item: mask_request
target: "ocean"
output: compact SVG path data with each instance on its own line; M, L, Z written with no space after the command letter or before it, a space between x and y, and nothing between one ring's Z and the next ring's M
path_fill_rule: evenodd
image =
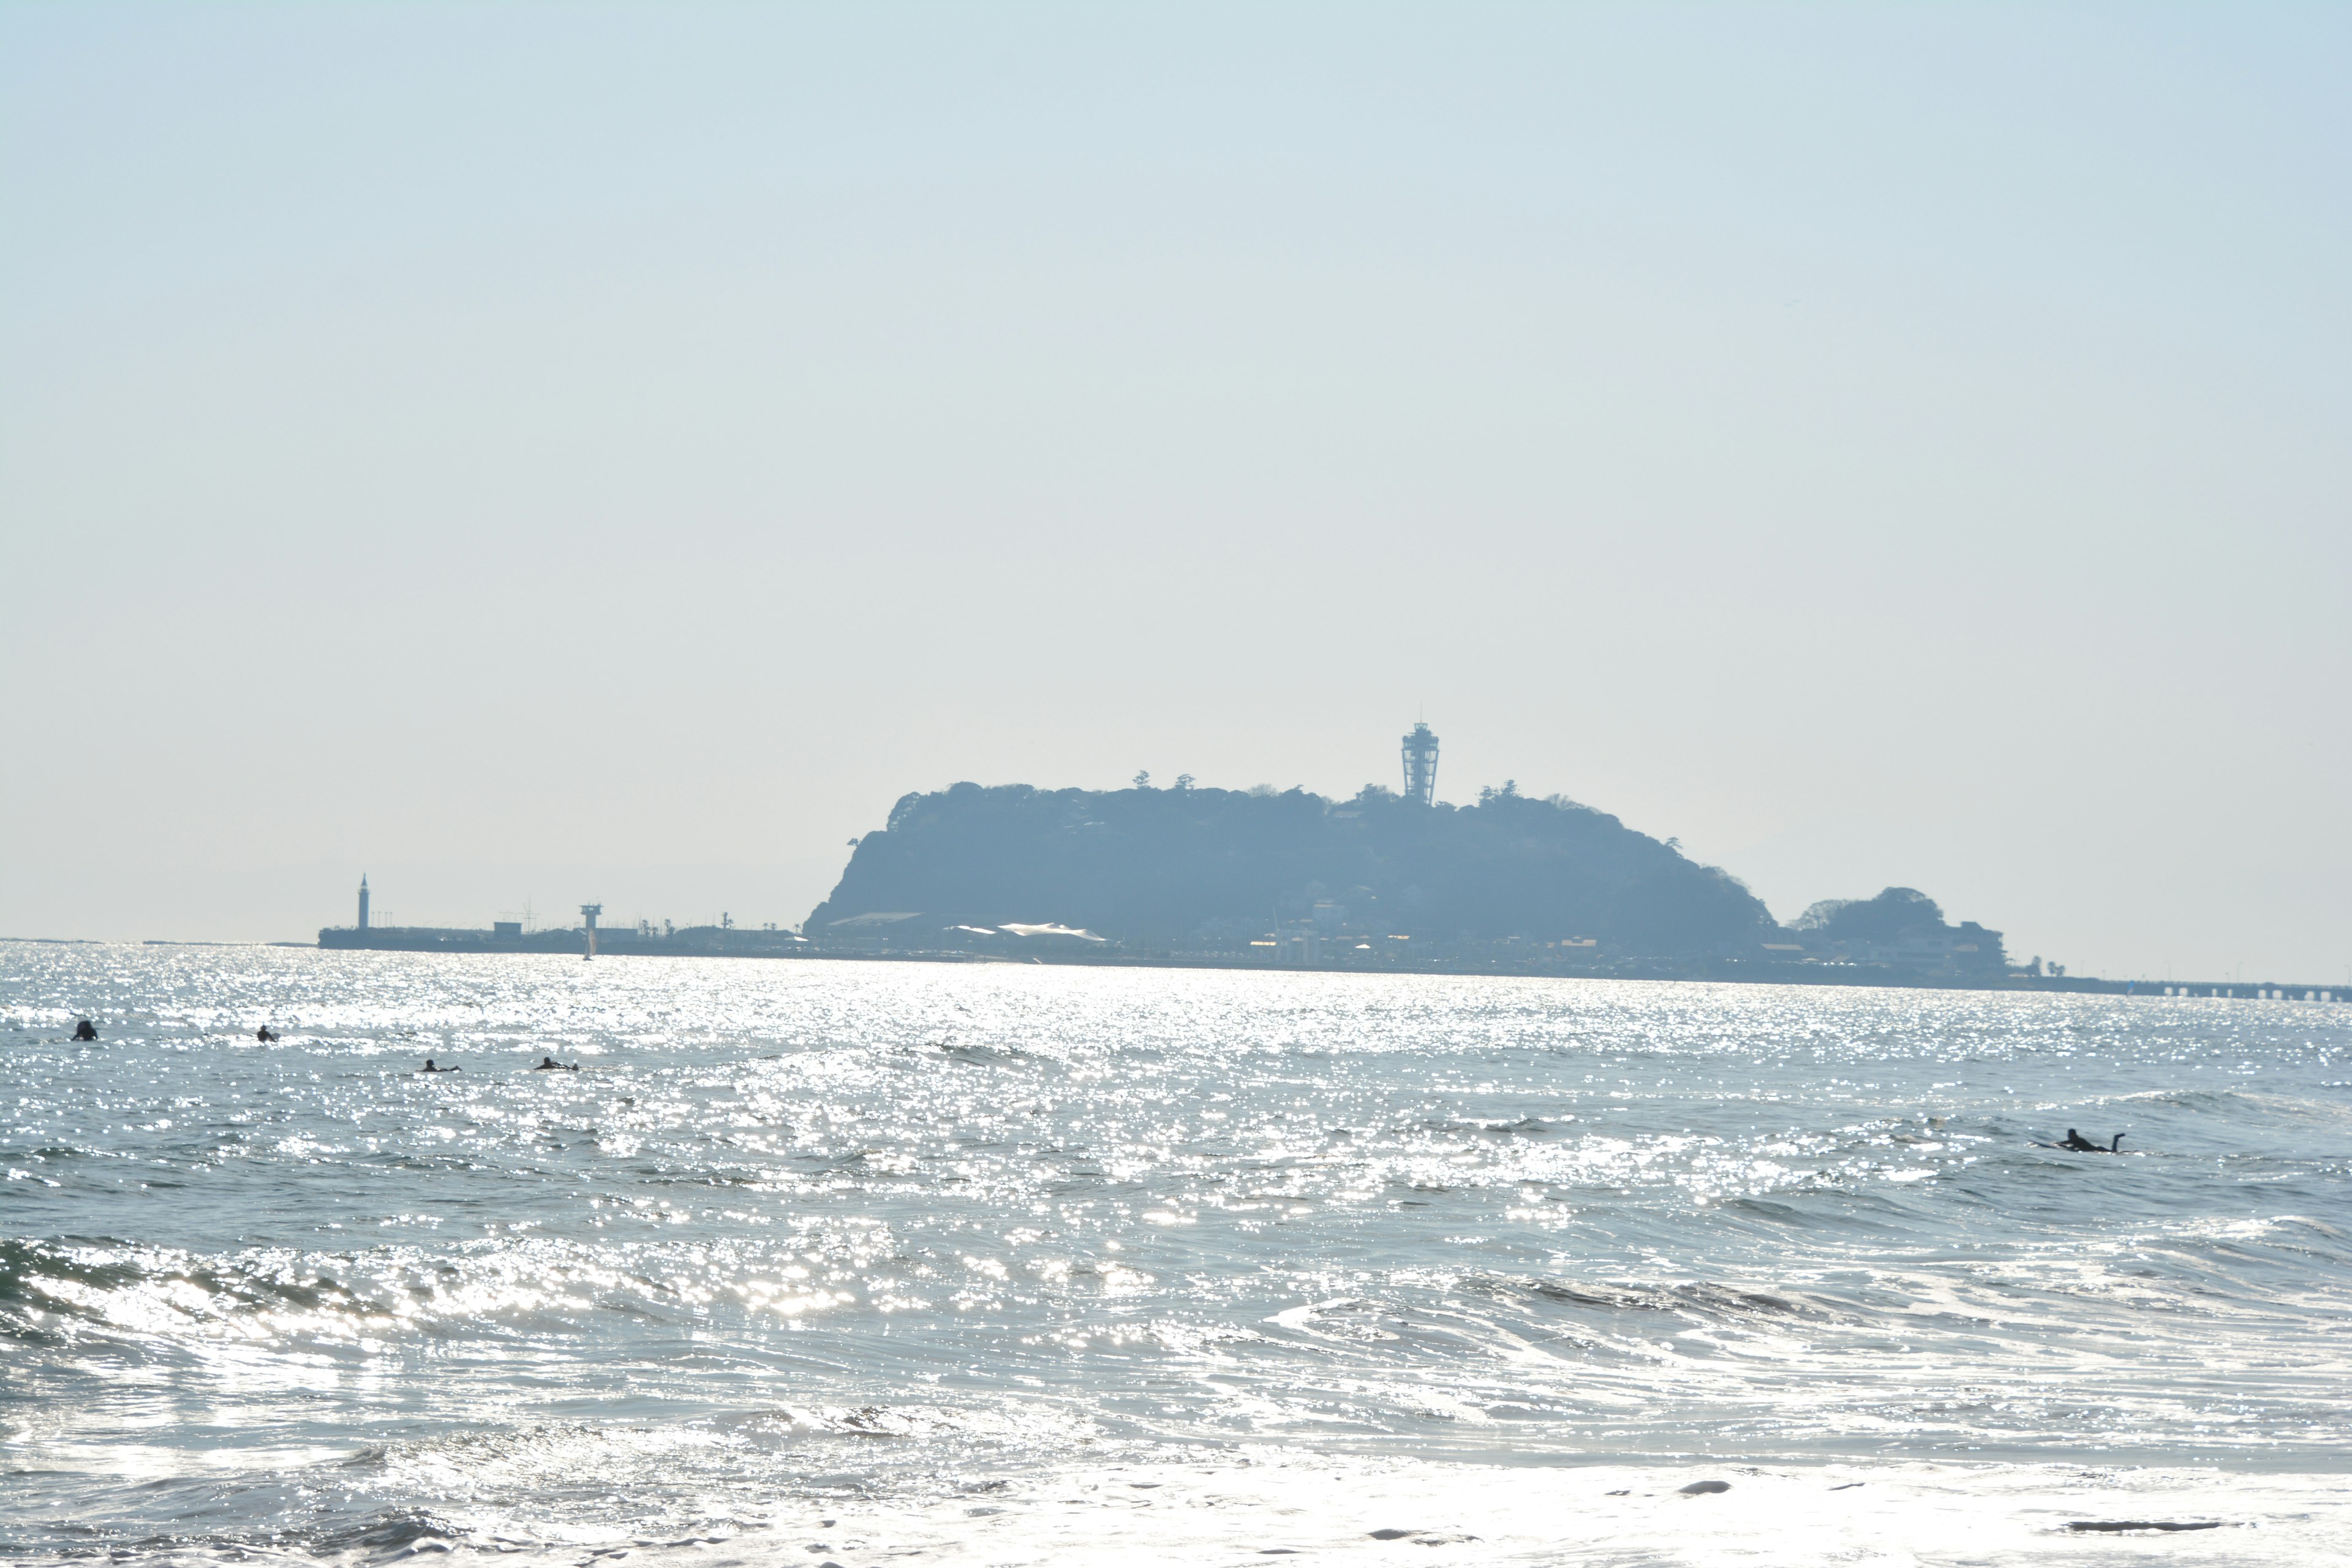
M2352 1006L2313 1003L1489 978L5 943L0 973L0 1559L143 1564L499 1555L572 1564L1186 1563L2313 1563L2352 1556ZM2074 1127L2120 1153L2050 1149Z

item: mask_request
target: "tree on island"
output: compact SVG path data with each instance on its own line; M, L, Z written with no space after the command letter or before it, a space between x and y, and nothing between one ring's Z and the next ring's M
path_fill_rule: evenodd
M2001 934L1970 921L1951 926L1936 900L1916 889L1891 886L1869 900L1825 900L1810 906L1791 925L1806 946L1824 954L1884 961L1889 954L1916 960L1930 953L1961 970L1999 971L2007 965Z
M1800 931L1816 932L1829 940L1892 942L1918 931L1944 929L1945 914L1934 900L1915 889L1890 886L1870 900L1822 900L1810 906L1791 925Z

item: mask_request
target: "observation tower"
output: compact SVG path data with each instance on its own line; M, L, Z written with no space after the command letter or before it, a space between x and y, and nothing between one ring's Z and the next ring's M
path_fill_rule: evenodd
M1431 731L1425 721L1420 721L1402 738L1402 748L1405 796L1425 806L1433 805L1440 741Z

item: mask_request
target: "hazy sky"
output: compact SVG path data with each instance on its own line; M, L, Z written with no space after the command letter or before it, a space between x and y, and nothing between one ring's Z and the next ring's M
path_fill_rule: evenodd
M898 794L962 780L1109 786L1136 772L1341 793L1397 779L1396 737L1423 713L1444 738L1441 797L1507 779L1593 804L1744 877L1778 912L1906 883L2084 973L2343 980L2352 975L2352 7L1477 5L6 6L0 16L0 682L10 746L0 821L0 934L291 939L343 921L362 869L394 918L470 922L600 897L614 917L798 921Z

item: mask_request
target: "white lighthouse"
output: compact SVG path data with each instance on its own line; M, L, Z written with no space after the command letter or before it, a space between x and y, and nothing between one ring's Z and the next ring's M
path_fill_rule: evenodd
M370 914L370 896L367 879L363 873L358 891L357 929L363 931L369 929Z

